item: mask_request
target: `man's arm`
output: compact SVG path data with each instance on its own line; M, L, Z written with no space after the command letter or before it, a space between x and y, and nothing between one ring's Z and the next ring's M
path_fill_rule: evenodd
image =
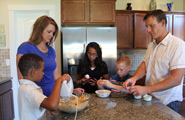
M145 62L143 60L142 62L136 71L135 75L134 73L133 79L134 77L136 81L142 78L143 78L143 77L146 73L146 69Z
M176 86L180 85L185 72L185 68L180 68L182 69L176 69L171 71L171 76L159 83L148 87L149 89L149 93L154 92L156 92L166 90Z
M149 86L135 86L129 91L131 92L135 95L142 95L150 93L157 92L169 89L173 87L177 86L181 84L182 80L183 77L185 72L185 68L180 68L182 69L176 69L171 71L171 76L160 82L156 84Z

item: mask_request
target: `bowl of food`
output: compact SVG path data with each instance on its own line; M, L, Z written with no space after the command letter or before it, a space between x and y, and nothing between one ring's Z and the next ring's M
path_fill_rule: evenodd
M76 113L76 111L78 112L82 110L87 107L88 104L91 97L89 94L85 93L82 94L78 96L74 95L73 95L68 99L60 99L59 105L58 108L59 110L67 113Z
M94 92L98 95L97 96L104 98L109 96L111 92L110 90L97 90Z

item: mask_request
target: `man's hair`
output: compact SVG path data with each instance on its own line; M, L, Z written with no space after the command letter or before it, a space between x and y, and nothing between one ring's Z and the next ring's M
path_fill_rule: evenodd
M116 64L123 63L125 63L126 66L131 66L131 61L129 57L125 55L120 56L116 61Z
M146 14L143 20L146 21L149 17L153 16L151 17L156 17L157 21L160 22L163 20L165 20L165 24L167 24L166 14L161 10L159 8L158 10L154 10Z
M28 54L24 54L20 59L18 65L19 68L21 73L22 73L23 76L27 76L29 71L29 70L34 69L39 69L41 66L41 62L43 62L43 59L39 56L35 54L29 53Z

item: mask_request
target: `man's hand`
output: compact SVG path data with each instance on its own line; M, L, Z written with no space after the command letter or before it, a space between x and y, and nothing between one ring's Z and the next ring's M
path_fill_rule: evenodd
M142 95L150 93L149 90L149 86L134 86L129 88L130 93L133 93L133 95L138 96L138 95Z
M132 77L128 79L123 83L123 89L124 87L127 91L130 87L133 87L135 85L136 81L137 80L132 79L134 78Z

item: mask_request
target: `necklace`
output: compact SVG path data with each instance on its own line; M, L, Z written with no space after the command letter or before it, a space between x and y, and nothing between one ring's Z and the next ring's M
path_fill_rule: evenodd
M37 45L37 47L41 52L46 53L48 52L48 47L46 45L46 48L44 48L40 46Z

